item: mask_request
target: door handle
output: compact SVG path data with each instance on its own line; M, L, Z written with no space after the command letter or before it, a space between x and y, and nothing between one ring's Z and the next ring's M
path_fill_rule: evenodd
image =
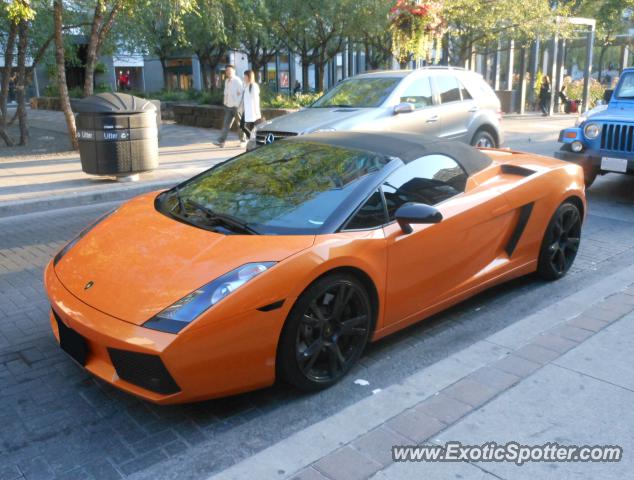
M425 121L428 123L433 123L438 121L439 120L439 116L438 115L434 115L430 117Z
M471 107L468 111L469 113L473 113L479 110L479 107L478 106L475 106Z

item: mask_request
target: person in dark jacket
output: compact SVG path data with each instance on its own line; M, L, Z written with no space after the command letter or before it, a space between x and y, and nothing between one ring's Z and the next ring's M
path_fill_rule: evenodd
M539 93L539 105L543 116L548 116L549 112L551 93L551 85L549 77L547 75L543 75L542 81Z

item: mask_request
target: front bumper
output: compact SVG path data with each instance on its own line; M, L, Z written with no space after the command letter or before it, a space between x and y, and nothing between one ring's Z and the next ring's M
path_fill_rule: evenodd
M612 153L608 152L604 153L593 150L587 150L577 153L565 150L560 150L555 152L554 156L558 159L578 164L586 169L598 169L604 172L611 172L615 171L618 173L634 174L634 157L624 157L616 153ZM621 158L627 162L626 172L603 168L602 161L603 157Z
M159 404L169 404L189 402L235 394L271 385L275 379L275 356L279 329L273 328L287 312L287 308L269 312L260 312L227 318L220 329L186 329L177 335L156 331L126 322L106 314L84 303L67 290L56 275L51 261L44 272L45 288L50 300L52 309L50 316L51 327L58 342L60 341L60 329L58 322L85 340L86 352L84 360L75 355L70 355L92 374L120 389L148 401ZM259 328L242 331L241 326L249 325L259 322ZM165 383L165 372L174 384ZM221 328L230 323L236 328Z

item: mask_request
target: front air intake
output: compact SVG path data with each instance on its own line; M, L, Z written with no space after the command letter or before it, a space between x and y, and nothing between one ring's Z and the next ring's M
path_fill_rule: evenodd
M180 389L158 356L154 355L111 348L108 348L109 355L119 377L123 380L148 390L165 395L177 393Z

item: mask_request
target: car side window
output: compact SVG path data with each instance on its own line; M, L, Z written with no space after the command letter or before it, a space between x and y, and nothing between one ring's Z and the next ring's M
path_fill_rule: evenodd
M345 230L351 230L375 228L387 223L383 198L380 191L376 190L348 222L345 227Z
M457 101L461 101L460 86L457 79L453 76L447 75L440 75L436 77L436 81L440 97L441 103L443 104Z
M429 76L416 80L411 84L407 88L400 98L401 103L410 103L414 105L416 110L433 105L432 96L432 91Z
M460 86L460 90L463 102L465 100L471 100L472 98L471 94L469 92L462 82L459 79L458 81Z
M398 169L387 178L382 187L390 221L394 220L396 210L402 205L409 202L422 203L430 205L434 205L464 192L468 176L459 164L448 156L437 154L432 154L413 161Z

